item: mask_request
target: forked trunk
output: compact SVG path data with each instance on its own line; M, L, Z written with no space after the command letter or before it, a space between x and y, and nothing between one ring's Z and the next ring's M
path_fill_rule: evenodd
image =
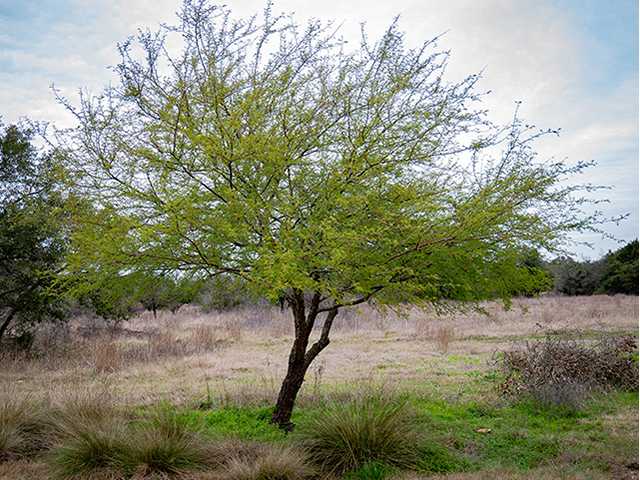
M332 323L338 312L338 307L329 308L319 339L308 350L309 338L319 311L320 295L315 294L306 313L303 293L297 290L292 297L291 305L293 313L295 326L295 337L289 358L287 372L279 393L274 412L270 423L275 424L288 431L294 429L290 421L297 395L304 381L305 375L311 363L329 343L329 334Z

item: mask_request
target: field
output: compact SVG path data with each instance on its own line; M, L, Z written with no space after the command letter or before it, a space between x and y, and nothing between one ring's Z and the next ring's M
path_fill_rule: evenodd
M544 339L547 332L570 331L582 343L596 335L638 334L638 297L616 296L569 298L550 296L516 301L509 312L497 304L484 305L490 316L478 314L435 316L407 309L406 318L391 315L385 318L367 307L339 314L329 346L311 366L292 419L303 431L306 417L313 417L327 405L345 405L373 396L403 400L429 433L431 442L451 457L452 461L431 471L369 466L345 471L343 478L365 479L382 478L413 480L425 478L454 480L491 479L638 479L638 392L609 391L580 395L572 412L548 412L516 397L503 395L506 376L496 363L496 352L510 351ZM257 307L243 310L205 313L195 306L184 306L176 312L143 313L129 321L114 325L83 317L73 319L67 326L43 328L32 347L37 354L4 353L0 364L0 392L6 405L9 399L21 399L43 411L54 411L58 406L87 400L107 404L131 423L164 405L208 426L202 431L208 439L226 438L285 447L296 438L297 430L290 437L267 423L269 409L274 402L283 376L292 339L291 312ZM53 478L49 453L29 455L21 453L6 454L0 464L0 478ZM246 476L226 477L219 473L195 473L173 476L207 479L240 478L307 478L302 476ZM131 474L143 478L163 477L150 471ZM63 440L50 438L52 448Z

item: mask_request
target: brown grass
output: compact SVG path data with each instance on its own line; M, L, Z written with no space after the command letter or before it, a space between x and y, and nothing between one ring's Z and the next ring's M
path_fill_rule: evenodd
M49 350L37 361L15 356L0 363L0 383L12 383L22 392L37 396L96 386L106 380L119 385L118 400L153 405L159 398L182 404L209 391L212 397L250 401L273 401L285 372L292 336L291 311L256 308L217 313L205 313L195 307L184 307L175 313L161 312L156 320L149 312L110 328L107 324L81 318L71 321L66 335L69 341ZM365 306L358 311L342 311L335 322L330 344L313 364L299 398L301 403L318 399L325 386L356 381L382 380L402 387L434 383L457 388L455 375L489 368L486 358L496 350L508 348L513 342L552 329L574 327L578 329L638 333L638 297L620 295L579 298L551 297L517 300L509 312L495 302L484 305L491 316L477 314L437 316L411 309L407 319L392 315L383 321L377 312Z
M453 325L442 325L437 329L436 338L436 342L437 350L441 352L447 352L454 339L454 335L455 329Z
M119 370L122 362L122 356L120 348L115 338L111 335L103 334L97 341L93 343L93 362L95 370L99 373L113 373Z

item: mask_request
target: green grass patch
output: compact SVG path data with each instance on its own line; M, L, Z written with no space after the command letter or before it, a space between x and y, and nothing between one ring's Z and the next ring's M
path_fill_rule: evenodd
M236 406L226 406L208 411L192 411L187 414L190 423L203 423L209 435L216 439L231 437L236 437L249 440L272 441L280 441L285 437L285 433L275 425L268 424L274 410L273 406L254 408L247 408Z

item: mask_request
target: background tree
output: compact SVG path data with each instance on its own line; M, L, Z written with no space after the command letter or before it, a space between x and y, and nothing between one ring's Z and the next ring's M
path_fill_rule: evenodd
M60 201L52 188L52 158L48 155L40 155L32 143L32 133L29 129L14 125L5 126L0 124L0 341L11 326L19 337L28 338L33 326L45 320L60 320L64 318L63 297L54 286L57 271L60 267L65 248L63 236L54 219Z
M618 293L634 295L638 295L638 241L634 240L615 252L610 252L597 260L588 259L576 260L570 257L564 256L559 257L547 264L545 268L549 270L555 280L554 292L572 296L586 296L596 294L614 294Z
M538 250L531 248L527 248L521 253L521 257L518 263L518 268L522 269L524 274L532 275L537 281L533 289L524 291L514 290L513 295L535 296L543 292L550 291L554 284L553 275L549 272L547 264Z
M579 261L567 256L562 256L554 260L549 267L556 280L556 291L562 294L570 296L587 296L595 294L601 288L602 277L606 268L606 259L601 259L593 261L586 259Z
M606 258L607 266L602 278L601 287L600 291L604 293L611 294L619 293L633 295L639 295L639 241L636 239L614 253L609 253Z
M146 309L153 312L155 318L157 318L157 310L168 309L174 312L182 305L193 302L199 293L197 284L192 284L186 280L175 279L168 275L152 275L143 277L138 280L136 289L138 293L136 297Z
M499 297L509 304L510 291L531 291L548 280L518 267L523 248L558 250L569 231L593 228L594 218L583 216L573 195L578 188L561 182L585 165L570 168L559 162L537 163L529 143L535 137L517 120L507 129L494 129L472 105L480 98L473 91L477 75L452 85L443 78L448 55L436 52L436 40L407 51L395 22L375 45L365 39L351 51L327 26L311 20L304 28L265 11L263 20L232 21L229 11L197 0L184 2L180 26L138 36L144 59L134 57L131 40L120 46L119 84L107 87L100 96L82 95L78 109L60 99L77 116L79 128L58 134L60 156L75 193L93 202L94 214L77 216L69 267L83 272L93 288L126 272L155 270L197 279L236 275L254 295L286 300L292 309L295 337L272 421L286 426L309 365L328 344L331 327L340 310L368 302L382 310L406 305L466 308L482 300ZM178 33L185 43L181 55L171 55L165 47L165 38Z

